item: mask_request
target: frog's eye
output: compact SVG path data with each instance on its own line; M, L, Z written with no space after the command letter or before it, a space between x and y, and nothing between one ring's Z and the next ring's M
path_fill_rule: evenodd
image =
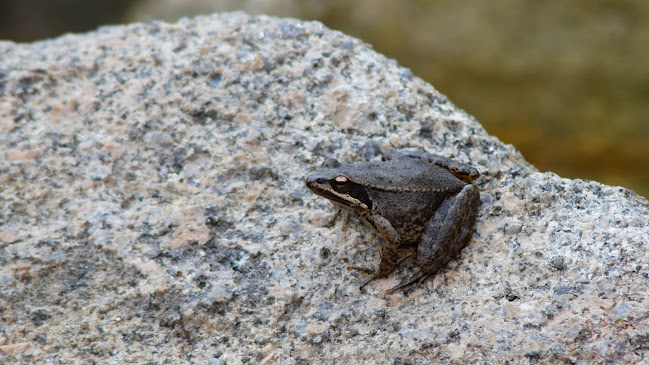
M333 189L341 193L345 193L349 191L353 186L354 184L345 176L340 175L335 177L335 178L331 180L331 184Z

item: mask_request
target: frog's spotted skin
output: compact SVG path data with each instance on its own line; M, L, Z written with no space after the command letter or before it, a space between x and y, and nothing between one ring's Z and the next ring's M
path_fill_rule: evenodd
M343 164L331 159L326 161L324 168L309 175L305 183L313 192L330 200L338 208L354 214L381 234L388 241L381 251L381 259L378 269L362 284L361 288L374 279L388 275L402 260L398 255L398 249L405 244L417 244L417 263L421 271L388 292L393 291L416 282L420 282L435 273L449 261L465 246L472 234L479 206L479 193L477 188L469 183L480 175L475 168L439 156L418 152L394 153L385 154L389 161Z

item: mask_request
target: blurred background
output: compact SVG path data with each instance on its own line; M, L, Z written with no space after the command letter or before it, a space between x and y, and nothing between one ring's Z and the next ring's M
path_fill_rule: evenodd
M564 177L592 179L611 185L622 185L649 198L649 0L597 0L569 2L560 0L260 0L0 0L0 39L24 42L57 36L63 33L89 31L101 25L160 19L172 22L183 16L238 10L261 14L320 21L329 27L359 38L373 45L376 50L396 60L445 94L457 105L476 117L491 134L517 147L530 162L543 171L552 171Z

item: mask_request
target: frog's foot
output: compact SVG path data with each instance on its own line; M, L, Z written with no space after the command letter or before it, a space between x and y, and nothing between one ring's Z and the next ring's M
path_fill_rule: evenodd
M367 279L360 285L359 290L362 290L367 284L376 279L382 278L386 276L390 273L391 270L387 272L382 272L381 270L377 270L374 274Z
M396 291L411 285L413 284L417 285L421 284L424 280L428 278L430 275L421 271L419 272L403 282L392 288L386 291L385 294L392 294Z
M352 266L348 266L347 269L349 271L353 270L358 271L360 271L368 274L372 274L369 278L364 281L363 282L358 290L362 290L367 284L375 279L381 278L386 276L393 270L382 270L380 269L378 270L367 268Z
M361 290L370 282L376 279L384 277L391 273L394 269L394 268L399 266L402 262L411 257L415 255L412 253L401 257L392 267L386 266L381 267L375 271L371 269L359 267L352 266L347 268L347 270L352 270L361 271L372 275L362 283L359 289Z
M363 272L367 274L375 273L373 272L376 270L369 268L360 267L354 266L348 266L347 269L349 271L353 271L351 270Z

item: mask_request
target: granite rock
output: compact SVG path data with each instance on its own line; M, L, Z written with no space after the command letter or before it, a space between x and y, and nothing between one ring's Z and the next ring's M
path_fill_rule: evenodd
M181 363L301 363L558 362L640 362L649 354L649 295L644 288L648 280L649 202L631 191L584 180L570 180L536 170L512 147L487 134L478 122L405 68L373 51L368 45L315 23L231 13L180 20L177 24L155 23L101 28L94 32L27 44L0 42L0 343L0 362ZM349 265L376 265L381 238L353 220L347 230L326 225L334 213L329 203L306 190L303 178L329 156L348 161L378 158L377 151L392 149L426 150L471 164L480 170L481 205L475 235L459 257L422 285L387 295L383 292L414 271L412 262L359 291L364 274L346 270Z

